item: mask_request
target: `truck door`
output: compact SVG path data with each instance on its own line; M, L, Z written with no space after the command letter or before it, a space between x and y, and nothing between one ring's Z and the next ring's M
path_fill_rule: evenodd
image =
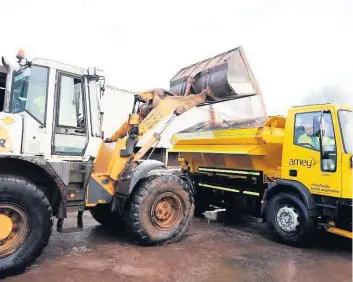
M352 159L353 149L353 112L348 110L342 110L344 109L338 111L339 125L343 143L342 162L342 198L348 199L352 199L353 179L352 169L353 165Z
M83 76L75 75L69 73L58 71L57 76L57 83L55 97L55 106L56 112L54 120L54 125L52 149L52 155L61 155L80 156L84 155L88 140L87 118L86 100L84 86L84 80Z
M323 123L324 128L323 145L326 157L322 158L320 152L319 138L314 136L315 126L315 119L321 119L322 111L314 111L310 112L296 113L294 116L294 124L288 124L292 129L287 131L286 143L287 148L284 149L283 170L284 177L288 179L295 180L303 184L314 194L335 197L341 197L341 154L337 154L337 142L335 134L336 116L330 111L325 112L323 115L324 122Z

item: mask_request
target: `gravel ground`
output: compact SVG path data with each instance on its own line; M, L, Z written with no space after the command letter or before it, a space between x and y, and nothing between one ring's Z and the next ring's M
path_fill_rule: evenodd
M352 242L341 237L325 233L321 235L310 248L303 249L286 246L274 242L269 239L264 225L256 220L245 216L228 220L221 220L214 222L209 222L205 219L195 218L187 237L178 243L159 247L143 247L135 244L126 230L114 231L107 231L95 222L87 211L84 215L84 232L66 234L60 234L54 231L49 244L42 255L25 273L4 279L9 282L74 281L190 281L301 281L352 281ZM64 225L74 226L75 221L75 214L70 214Z

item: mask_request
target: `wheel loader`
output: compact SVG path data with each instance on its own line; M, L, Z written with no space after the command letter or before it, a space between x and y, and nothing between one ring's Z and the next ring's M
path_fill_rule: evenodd
M179 241L187 232L194 214L194 200L191 188L185 180L169 172L164 163L144 158L145 154L157 144L165 128L177 117L193 107L212 104L231 99L238 99L258 95L257 85L242 48L238 48L204 61L184 80L177 81L183 89L176 90L154 89L136 94L128 120L121 125L117 124L118 130L107 139L102 131L103 113L100 104L101 98L104 93L105 79L101 71L96 68L84 69L55 61L38 58L29 61L21 50L17 56L19 66L15 68L3 57L3 65L6 69L6 78L2 77L2 81L7 81L1 98L5 108L0 114L0 274L20 273L38 257L48 243L52 231L53 217L56 217L56 231L61 232L75 232L83 229L82 213L88 210L95 220L104 226L114 226L124 221L141 245L161 245ZM68 209L77 210L77 227L63 226ZM142 137L153 132L141 147L135 146ZM163 129L156 133L155 127L164 122ZM120 105L110 105L118 111Z

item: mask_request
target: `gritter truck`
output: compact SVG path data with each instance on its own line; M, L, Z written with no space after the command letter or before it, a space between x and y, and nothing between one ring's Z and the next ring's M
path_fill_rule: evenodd
M179 153L179 161L182 167L182 178L191 186L194 193L196 205L195 215L207 210L210 204L226 207L231 210L243 211L260 218L265 222L273 238L285 243L299 245L309 242L318 228L352 239L352 186L353 119L352 106L332 104L321 104L293 107L288 110L287 116L267 116L229 121L199 123L173 135L171 142L174 146L168 151ZM190 74L196 66L192 66L183 71L182 76ZM171 88L178 89L172 83Z

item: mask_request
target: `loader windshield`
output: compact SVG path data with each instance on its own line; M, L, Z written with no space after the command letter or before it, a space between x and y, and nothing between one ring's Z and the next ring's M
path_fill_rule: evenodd
M48 74L49 70L45 67L37 66L33 65L33 66L25 68L15 73L13 81L10 105L10 109L11 113L17 113L25 111L27 112L38 121L43 124L44 124L47 93Z
M339 119L342 137L343 139L344 146L346 153L353 153L353 112L345 110L340 110L339 113Z

